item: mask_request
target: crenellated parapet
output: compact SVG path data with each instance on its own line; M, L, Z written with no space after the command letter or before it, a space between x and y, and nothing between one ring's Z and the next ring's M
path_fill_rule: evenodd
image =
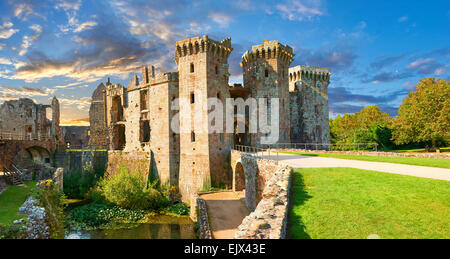
M209 53L219 57L228 58L233 49L231 46L231 38L227 38L219 42L211 39L206 35L200 37L195 37L179 41L176 42L175 61L178 66L178 59L185 56L208 52Z
M142 71L142 77L143 79L138 87L142 87L154 85L169 82L177 82L178 80L178 72L157 73L155 71L155 67L153 66L143 66Z
M275 40L271 41L265 40L264 44L252 46L252 51L246 51L242 57L241 67L245 67L248 64L254 61L261 59L272 59L276 58L280 60L284 61L289 64L292 62L295 55L292 48L288 45L284 45Z
M329 83L331 73L329 68L316 67L312 66L299 65L299 66L289 68L289 82L294 82L304 80L318 80L323 81Z

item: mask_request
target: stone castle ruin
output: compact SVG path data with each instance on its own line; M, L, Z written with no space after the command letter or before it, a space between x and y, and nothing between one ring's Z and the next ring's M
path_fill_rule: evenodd
M217 98L224 102L228 98L248 100L248 98L279 98L279 137L276 143L329 143L328 108L328 87L330 76L330 69L305 66L290 67L294 56L292 48L277 41L265 41L260 45L253 46L251 50L244 53L241 64L243 71L243 84L229 85L228 58L233 50L230 37L219 42L205 36L177 41L175 47L175 61L178 72L156 73L154 66L143 66L140 80L135 74L126 87L120 84L112 84L109 79L105 84L100 84L94 93L90 113L91 132L89 143L95 145L109 145L108 174L116 173L122 165L146 175L154 174L162 181L178 186L185 202L189 201L195 193L210 186L231 186L232 180L230 153L234 145L260 146L263 133L249 133L248 125L251 120L247 113L243 125L235 118L234 133L218 132L208 127L209 120L207 98ZM179 111L172 109L176 99L188 99L192 108L197 103L205 104L186 118L180 111L180 118L176 118ZM172 122L181 128L191 128L191 131L173 132ZM202 126L206 131L196 131L194 126ZM245 133L237 129L245 124ZM269 106L268 115L272 114ZM225 110L234 108L226 106Z

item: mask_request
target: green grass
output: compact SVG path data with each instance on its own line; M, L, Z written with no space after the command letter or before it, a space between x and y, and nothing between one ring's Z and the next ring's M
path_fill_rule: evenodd
M25 215L19 215L18 211L20 207L25 201L32 188L36 185L37 181L29 181L25 183L26 187L22 186L11 186L4 192L0 196L0 225L7 225L11 224L15 220L20 219L25 217Z
M291 238L334 239L364 239L373 233L384 239L450 238L450 182L364 170L349 168L311 168L309 169L295 169L293 187L293 197L289 220L289 231Z
M308 153L298 152L280 151L280 153L285 153L290 154L310 156L329 157L334 158L354 160L370 161L375 162L383 162L404 164L421 166L425 166L443 168L450 168L450 159L428 158L404 157L387 157L381 156L359 155L342 154L322 153Z

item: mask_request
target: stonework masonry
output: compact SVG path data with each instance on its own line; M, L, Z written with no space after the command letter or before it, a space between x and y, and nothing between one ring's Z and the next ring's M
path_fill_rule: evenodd
M289 91L291 107L290 106L291 138L291 143L314 143L329 144L330 140L328 101L328 87L330 76L330 69L307 66L296 66L289 69Z
M261 144L261 139L265 133L238 133L235 119L235 134L209 128L210 116L207 98L218 98L225 104L226 98L279 98L279 138L275 143L288 143L306 140L325 143L329 143L327 88L330 74L328 69L305 67L289 68L294 56L293 49L276 41L265 41L260 45L253 46L251 50L244 53L241 64L243 71L243 85L239 84L229 85L229 71L228 58L233 50L230 37L218 42L205 35L177 41L175 45L175 62L177 66L177 72L158 73L153 66L143 66L141 76L134 75L126 87L120 84L112 84L108 78L107 83L98 86L93 95L90 113L91 131L90 143L106 143L109 147L108 172L115 173L119 170L117 164L128 165L147 174L154 174L162 180L178 186L184 201L197 203L193 199L198 191L207 189L211 186L233 186L232 164L230 162L232 146L240 144L257 146ZM290 74L295 71L301 75L294 80ZM236 107L225 106L224 115ZM267 117L275 116L269 107ZM250 117L247 113L245 124L247 128ZM188 104L182 104L179 100L187 100ZM181 131L173 132L174 125ZM258 190L259 200L262 195L262 190ZM191 108L191 113L187 112L186 105ZM299 82L305 82L300 89ZM259 181L267 181L263 176Z

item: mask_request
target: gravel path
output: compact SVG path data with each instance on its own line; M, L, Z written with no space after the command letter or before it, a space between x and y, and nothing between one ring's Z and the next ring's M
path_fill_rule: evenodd
M414 176L419 177L442 180L450 181L450 169L431 167L419 166L381 162L374 162L355 160L342 159L322 157L305 156L280 153L278 155L278 160L286 163L295 168L309 168L332 167L347 167L384 172L389 173ZM270 156L270 160L276 158L276 153ZM263 157L269 159L268 155Z

